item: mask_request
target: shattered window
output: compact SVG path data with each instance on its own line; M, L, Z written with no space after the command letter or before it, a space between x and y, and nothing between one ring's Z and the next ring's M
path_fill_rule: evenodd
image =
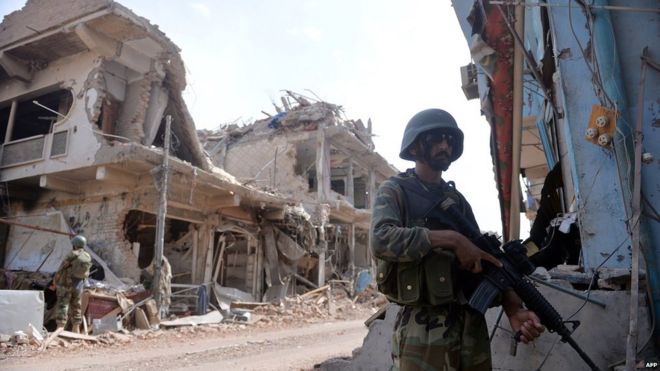
M18 98L18 103L15 108L14 117L14 121L10 140L14 141L39 135L43 135L52 132L53 124L59 121L69 113L73 100L72 93L66 89L58 90L35 96L31 95L24 97ZM0 129L3 141L3 143L6 135L12 108L11 101L5 101L0 106Z
M368 199L366 181L364 177L355 178L354 183L354 206L357 208L367 208L368 203Z
M345 183L343 179L334 179L332 180L331 181L331 189L336 192L343 195L346 195L345 190Z

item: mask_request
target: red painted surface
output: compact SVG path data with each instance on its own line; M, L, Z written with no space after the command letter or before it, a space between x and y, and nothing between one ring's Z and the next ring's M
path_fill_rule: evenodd
M496 6L488 6L485 11L487 16L482 37L487 44L496 51L496 58L495 69L491 83L490 96L493 109L493 116L491 122L491 134L494 139L495 147L493 152L502 221L504 240L508 240L508 235L511 193L512 133L513 89L513 50L514 42L501 13Z
M119 306L116 300L114 299L95 297L90 297L87 308L86 313L87 318L91 320L101 318L106 314L110 312ZM133 300L134 303L137 303L147 298L151 293L147 291L140 291L126 294L126 298Z

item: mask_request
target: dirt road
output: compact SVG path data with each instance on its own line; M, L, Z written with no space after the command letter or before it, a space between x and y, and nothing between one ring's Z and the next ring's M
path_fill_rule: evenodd
M17 355L0 360L0 370L174 370L178 369L195 370L310 370L316 364L333 357L350 356L353 349L360 346L367 332L363 319L356 320L316 323L282 329L249 329L227 333L221 328L200 328L196 330L190 328L179 331L161 331L164 335L149 338L129 340L124 344L111 347L95 348L84 345L75 349L64 349L56 352L32 353Z

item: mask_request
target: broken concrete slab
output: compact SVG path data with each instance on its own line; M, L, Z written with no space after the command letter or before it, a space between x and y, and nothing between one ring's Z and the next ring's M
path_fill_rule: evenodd
M217 300L219 305L223 311L228 311L232 302L253 302L255 301L254 297L250 294L235 288L228 287L224 287L218 284L214 284L213 289Z
M160 325L164 327L195 326L200 325L218 323L222 322L223 318L222 314L218 311L213 311L204 315L192 316L184 317L169 321L161 321Z
M387 309L384 320L376 320L372 321L369 327L369 332L365 338L362 347L358 349L354 352L351 370L387 370L392 367L391 350L392 333L397 315L401 307L392 303Z
M0 290L0 334L12 334L17 331L24 331L28 329L30 325L39 328L43 328L44 306L44 295L43 291L20 290Z
M292 238L285 233L279 230L277 230L276 236L277 234L276 244L279 251L285 258L292 262L294 262L301 258L305 254L305 250L298 245Z
M84 340L88 341L97 342L98 340L96 336L92 336L88 335L80 334L68 331L61 331L57 336L68 339L80 340Z
M92 331L95 335L99 335L108 332L115 332L119 331L123 329L122 322L116 315L110 316L99 319L92 319Z

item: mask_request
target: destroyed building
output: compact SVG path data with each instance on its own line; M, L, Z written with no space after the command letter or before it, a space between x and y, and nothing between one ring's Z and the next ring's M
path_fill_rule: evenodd
M204 137L210 158L201 143L181 93L186 85L184 65L177 46L158 28L119 4L109 0L47 2L30 0L24 8L7 15L0 26L0 176L1 187L0 265L8 276L17 271L53 274L70 248L69 237L77 232L87 237L89 250L106 272L106 283L116 286L139 284L142 272L152 264L156 246L158 218L165 188L164 254L172 265L173 282L186 290L203 286L216 297L213 303L223 306L224 300L262 301L285 296L303 288L321 286L331 277L352 285L358 276L369 280L370 260L368 242L369 206L377 184L396 170L375 152L369 134L359 121L340 120L338 107L326 103L300 104L272 118L229 132L221 142L209 134ZM170 150L165 154L167 117L171 118Z
M315 277L309 277L310 261L304 258L299 261L295 277L321 285L329 278L353 280L362 272L368 271L371 265L369 242L370 207L377 188L382 181L395 174L396 170L381 156L374 151L371 120L365 127L363 121L345 119L340 106L313 99L288 91L282 98L282 106L274 105L278 113L244 126L228 125L217 131L200 131L200 137L214 164L235 176L238 181L268 191L274 191L301 204L317 229L319 245L308 239L301 244L302 248L314 253L327 264L319 264ZM280 222L277 227L282 230L296 228L292 225L284 225Z

